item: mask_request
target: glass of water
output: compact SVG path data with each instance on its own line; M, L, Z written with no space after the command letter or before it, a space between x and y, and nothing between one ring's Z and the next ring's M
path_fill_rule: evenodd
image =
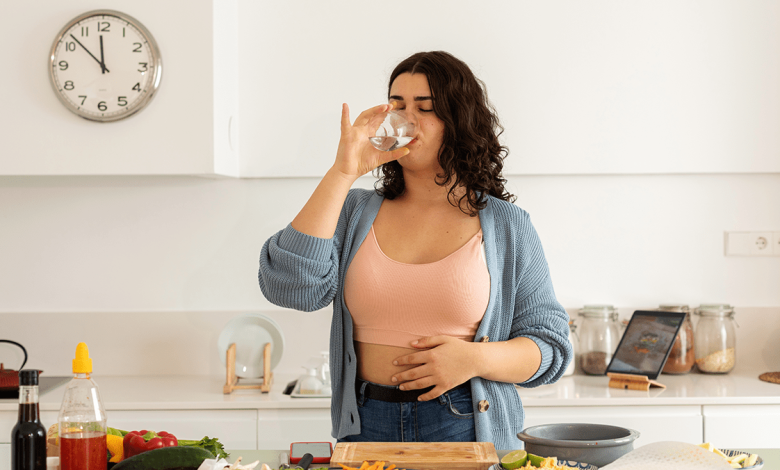
M387 115L376 131L374 136L369 138L370 141L375 148L382 151L392 151L408 144L413 140L416 129L414 123L410 122L403 111L397 110L391 110Z

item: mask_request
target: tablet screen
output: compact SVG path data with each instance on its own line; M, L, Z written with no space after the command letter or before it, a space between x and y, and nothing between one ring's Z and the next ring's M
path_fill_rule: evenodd
M661 372L686 314L683 312L635 311L625 331L608 367L606 372L645 375L654 380Z

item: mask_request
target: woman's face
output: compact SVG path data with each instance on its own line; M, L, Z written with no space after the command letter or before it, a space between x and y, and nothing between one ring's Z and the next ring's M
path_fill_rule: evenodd
M417 125L416 137L406 146L411 152L398 160L404 169L432 169L438 173L441 168L438 161L439 153L443 142L444 124L433 112L433 97L430 90L427 78L424 74L416 74L404 73L395 78L391 86L389 101L395 102L395 109L405 110L408 119Z

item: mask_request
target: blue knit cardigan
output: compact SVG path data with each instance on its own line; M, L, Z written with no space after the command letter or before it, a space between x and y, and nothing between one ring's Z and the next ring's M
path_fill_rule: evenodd
M351 189L346 199L333 238L325 239L303 234L289 225L266 241L261 251L259 277L260 288L267 299L280 306L303 311L320 310L333 303L330 345L330 366L333 394L331 409L332 436L338 439L361 433L354 386L357 360L353 343L353 321L344 301L344 281L349 265L369 231L383 200L374 190ZM491 281L489 304L474 339L479 342L486 335L490 341L503 341L520 336L532 339L541 349L542 363L535 375L519 386L532 387L554 382L560 378L572 357L572 348L568 338L568 315L556 299L540 241L527 213L511 203L489 196L487 207L479 212L488 269ZM470 380L475 412L476 441L493 443L498 450L520 449L522 445L516 434L523 429L524 414L522 405L514 384L491 381L476 377ZM478 403L486 399L490 406L483 412L479 411Z

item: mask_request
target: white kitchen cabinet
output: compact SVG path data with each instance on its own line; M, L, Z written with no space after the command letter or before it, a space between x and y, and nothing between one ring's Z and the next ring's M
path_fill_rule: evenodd
M173 1L143 0L101 4L105 8L113 8L134 17L147 27L158 44L162 60L162 77L159 89L147 108L130 117L116 122L102 123L85 120L68 111L59 101L50 83L47 60L50 48L59 30L79 14L95 9L97 4L89 0L73 0L66 2L1 2L0 17L11 19L0 31L0 42L15 45L15 54L10 60L14 73L2 74L0 84L4 90L12 90L3 101L2 134L3 149L0 153L0 175L238 175L238 31L238 0Z
M722 448L776 448L779 441L777 427L780 422L780 405L703 405L704 425L704 440Z
M217 438L228 449L257 449L257 409L246 410L111 410L107 412L109 419L109 426L127 431L144 429L169 432L180 438L190 440L198 440L206 436ZM18 420L16 411L1 411L0 416L0 445L10 445L11 430ZM43 411L40 416L46 429L57 421L58 411Z
M680 441L697 444L702 442L702 424L701 407L696 405L683 406L590 406L568 407L525 407L525 428L543 424L566 423L593 423L619 426L639 431L640 437L634 442L634 447L660 441Z
M18 420L18 411L0 411L0 444L10 443L11 432ZM41 422L47 430L52 424L57 423L58 411L40 411Z
M0 411L0 444L10 443L10 439L12 430L18 419L18 412L14 411Z
M0 470L11 470L11 461L10 463L11 455L11 444L0 444Z
M11 470L11 445L10 440L13 427L16 425L18 418L18 412L14 411L0 411L0 470ZM58 412L54 411L43 411L41 414L41 421L46 429L57 421Z
M143 430L166 431L173 434L178 438L190 440L198 440L206 436L219 439L226 449L257 449L257 410L143 410L121 411L114 410L107 412L109 419L109 425L114 428L128 431L135 430Z
M291 443L295 441L310 442L324 442L329 441L335 444L336 440L331 437L331 417L329 408L264 409L258 410L258 424L257 432L259 449L289 449Z
M635 2L567 2L564 10L558 2L480 2L480 8L452 8L446 22L431 23L420 33L412 24L393 26L399 37L392 50L378 49L373 41L351 42L349 54L332 54L353 37L373 37L376 18L384 16L386 7L382 2L358 2L360 7L345 11L325 2L291 0L276 3L243 1L240 6L241 81L242 165L245 176L276 177L322 177L333 162L338 140L340 103L348 102L353 120L364 109L386 101L386 80L397 63L426 43L442 45L466 62L487 85L488 95L497 108L505 130L501 137L511 152L504 166L504 175L553 174L771 173L780 171L780 113L776 79L780 49L780 19L773 2L739 2L738 14L728 2ZM440 2L415 2L418 17L438 17ZM334 31L333 24L350 24L349 31ZM489 47L485 44L514 44L512 48ZM460 33L464 30L474 31L482 40ZM658 41L658 31L664 31L664 41ZM269 73L269 64L282 65Z

